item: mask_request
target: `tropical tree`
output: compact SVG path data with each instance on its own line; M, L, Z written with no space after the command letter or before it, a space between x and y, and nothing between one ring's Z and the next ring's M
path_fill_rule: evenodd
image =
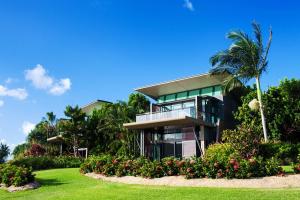
M44 121L46 122L45 125L47 129L47 136L49 137L53 135L55 131L56 115L52 112L47 112L46 115L46 117Z
M242 31L233 31L228 33L227 38L231 39L233 43L231 45L228 49L219 52L214 55L210 59L213 68L210 70L211 74L220 74L227 73L231 74L230 78L226 79L224 86L225 92L232 88L239 83L245 83L254 78L256 81L257 95L261 117L265 143L268 139L267 132L266 121L264 113L264 109L262 99L262 93L260 83L262 73L266 71L268 65L268 61L267 59L272 39L272 31L270 28L269 38L267 43L264 48L260 25L253 21L252 26L254 31L255 37L254 41L250 36Z
M9 146L5 144L1 143L0 144L0 163L4 163L6 159L10 153Z
M13 157L15 158L19 156L24 154L25 152L29 147L30 146L26 143L22 143L24 144L20 144L15 147L12 153Z
M65 123L61 123L61 127L64 132L63 134L65 139L66 139L73 144L73 150L74 156L77 156L77 149L80 145L81 141L83 144L85 139L84 137L86 129L86 114L77 106L73 107L69 106L67 106L64 112L65 116L67 116L69 119L62 121Z

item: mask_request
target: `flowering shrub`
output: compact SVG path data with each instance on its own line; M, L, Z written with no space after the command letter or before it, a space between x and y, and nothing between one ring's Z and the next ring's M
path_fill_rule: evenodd
M147 178L157 178L165 176L184 175L187 179L207 177L210 178L241 178L241 179L254 177L258 177L282 174L282 170L279 166L279 163L277 159L273 158L265 160L261 157L253 157L249 159L245 159L241 158L234 153L230 147L226 146L222 149L220 145L216 147L212 146L208 148L213 148L216 150L208 150L207 155L203 158L196 157L180 160L173 157L168 157L161 160L163 161L152 161L146 158L142 157L135 159L130 158L114 157L106 155L95 157L94 156L87 159L81 166L80 173L86 173L93 172L102 174L106 176L141 176Z
M179 167L181 164L179 160L173 157L167 157L162 159L162 163L163 169L165 173L165 175L170 176L179 175L180 171L180 167Z
M296 163L298 164L294 164L293 167L294 172L298 174L299 172L300 174L300 163Z
M181 173L183 176L184 174L187 179L195 178L199 178L204 177L203 164L203 162L201 158L197 157L192 157L192 158L179 161L178 161L180 169L181 169Z
M32 173L31 169L26 168L8 164L4 164L0 165L0 183L2 183L8 186L14 185L15 186L21 186L34 181L34 176Z

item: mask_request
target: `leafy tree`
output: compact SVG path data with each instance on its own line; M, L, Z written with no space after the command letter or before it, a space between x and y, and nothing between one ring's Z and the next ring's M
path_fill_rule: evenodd
M225 87L225 91L238 83L243 82L245 83L254 78L256 80L257 92L257 98L258 98L264 136L265 141L269 140L268 139L267 130L263 104L262 99L262 94L260 84L260 80L263 72L265 72L268 65L267 57L269 52L270 47L272 38L272 31L270 30L269 40L265 48L263 42L261 30L260 26L254 22L252 24L255 36L255 40L252 40L249 35L241 31L233 31L228 33L227 37L233 41L231 45L228 49L221 51L217 53L210 58L210 61L213 67L210 72L213 74L229 73L232 75L226 82Z
M74 156L77 156L77 150L81 143L84 143L85 137L84 139L86 122L85 123L86 114L77 106L73 107L69 106L67 106L64 112L64 113L69 119L63 121L65 122L60 125L63 127L61 127L64 131L63 136L64 134L64 137L68 142L73 144L73 152Z
M139 93L131 93L128 100L128 106L132 108L134 112L134 116L135 118L135 114L139 114L147 112L149 112L150 106L150 101L143 95Z
M262 97L264 104L264 108L267 120L267 128L270 135L270 139L274 140L278 140L290 142L300 142L300 79L285 79L280 82L279 86L275 87L270 87ZM235 113L235 117L240 123L262 130L259 113L250 109L248 105L251 100L257 95L256 88L254 87L251 92L250 92L242 98L242 105L237 109L239 110Z
M12 154L14 157L15 158L19 156L20 155L24 154L27 149L28 149L29 145L26 143L22 143L24 144L20 144L15 147L12 153Z
M52 112L47 112L46 114L46 118L44 119L45 123L44 124L47 130L47 136L50 137L54 135L56 135L55 122L56 124L56 115Z
M9 155L10 153L9 146L5 144L1 143L0 144L0 163L4 163L6 159Z
M41 121L41 122L37 124L33 130L28 134L27 138L27 142L30 144L36 143L41 144L46 144L47 142L47 136L48 132L47 125L45 121Z

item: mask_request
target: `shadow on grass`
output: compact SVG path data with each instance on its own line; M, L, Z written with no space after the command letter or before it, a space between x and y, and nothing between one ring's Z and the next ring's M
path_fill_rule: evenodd
M38 178L35 180L43 186L56 186L65 184L67 184L56 179L44 179Z

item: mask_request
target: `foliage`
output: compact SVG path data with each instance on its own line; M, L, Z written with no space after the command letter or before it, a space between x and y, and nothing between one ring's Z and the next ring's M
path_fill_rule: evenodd
M10 163L10 164L18 166L24 166L28 168L30 167L34 170L50 169L55 168L69 168L78 167L82 164L82 159L77 157L63 156L56 157L42 156L36 157L38 156L30 156L28 157L21 157L8 162Z
M31 169L17 166L8 164L1 164L0 167L0 183L2 183L6 185L7 187L12 185L17 186L21 186L34 181L34 176L32 173Z
M183 175L187 178L199 178L203 177L216 178L245 178L275 175L282 173L282 171L276 158L274 158L263 160L262 157L253 157L249 159L244 159L236 155L233 149L227 144L223 145L215 145L210 147L209 156L205 157L204 159L195 157L187 159L179 160L173 157L169 157L165 158L161 161L152 161L143 157L136 159L125 157L115 157L110 155L92 156L85 160L80 167L80 173L88 173L93 172L105 175L106 176L141 176L147 178L156 178L166 176L172 176Z
M261 144L259 146L259 150L258 155L259 155L267 159L271 159L269 158L274 157L276 158L280 161L281 165L286 165L297 161L297 156L300 152L300 144L295 144L280 142L269 142L271 143L267 143Z
M274 140L278 140L290 142L295 143L300 142L300 79L285 79L280 82L279 86L275 87L270 87L262 97L264 104L264 109L267 120L267 126L268 130L270 139ZM251 100L255 98L256 94L255 88L242 98L242 105L238 109L238 110L235 114L235 118L242 124L246 124L254 129L258 129L258 131L262 132L262 127L260 121L260 113L256 111L251 110L248 105Z
M257 90L257 96L259 104L259 108L261 115L262 124L265 142L269 141L268 140L266 122L264 114L262 97L262 93L260 85L260 80L262 73L266 71L268 65L268 61L267 59L272 39L272 31L270 30L269 40L265 47L264 47L260 25L253 21L252 25L255 39L251 39L251 37L245 33L241 31L233 31L228 33L227 37L232 40L232 43L228 49L219 52L214 55L209 59L213 67L210 71L211 74L222 74L226 73L231 75L225 80L225 84L224 88L227 93L238 85L241 86L241 82L245 83L254 78L255 78L256 82Z
M3 143L0 143L0 164L5 162L6 158L8 157L10 153L9 146Z
M25 153L26 156L41 156L45 155L46 151L44 147L42 145L38 144L32 144L30 147Z
M299 174L300 172L300 163L297 163L293 165L293 169L295 173Z
M257 154L258 149L261 138L261 135L259 131L255 130L252 129L254 128L245 124L242 124L242 125L233 130L227 130L223 131L222 136L222 141L228 143L232 144L231 145L242 157L247 158L251 157Z
M15 147L12 153L12 154L14 157L15 158L19 156L23 156L25 152L28 148L29 145L26 143L22 143L24 144L20 144Z

